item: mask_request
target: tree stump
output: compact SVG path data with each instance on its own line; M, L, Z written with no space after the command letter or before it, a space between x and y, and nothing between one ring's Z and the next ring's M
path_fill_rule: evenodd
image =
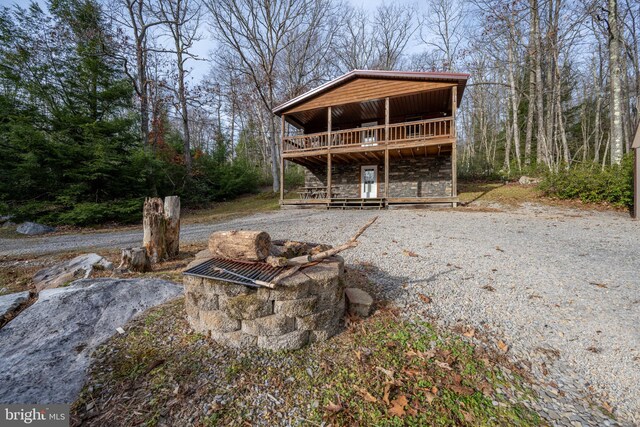
M159 261L167 258L166 235L166 222L164 212L164 206L161 198L146 198L144 203L143 214L143 227L144 233L143 240L143 244L146 249L152 263L156 263Z
M170 196L165 198L164 203L165 233L166 255L170 258L177 256L179 252L180 230L180 198L177 196Z
M269 254L271 246L271 240L269 234L263 231L256 231L234 230L232 231L223 231L215 232L210 236L209 243L209 249L212 256L219 257L252 261L262 261L266 259Z
M119 271L126 271L126 270L138 272L146 272L151 270L151 263L146 248L142 247L143 248L126 248L122 249L121 258L121 263L118 268Z

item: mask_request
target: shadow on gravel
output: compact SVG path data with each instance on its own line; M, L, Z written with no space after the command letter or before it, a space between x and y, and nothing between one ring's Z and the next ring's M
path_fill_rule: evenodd
M395 301L412 292L413 288L408 285L419 284L427 284L433 282L440 277L457 270L455 267L449 268L426 277L416 278L399 275L393 275L371 264L356 264L347 266L349 272L347 276L347 280L363 280L353 276L359 273L364 276L364 282L356 283L356 287L360 287L370 292L380 301L385 300L391 302Z

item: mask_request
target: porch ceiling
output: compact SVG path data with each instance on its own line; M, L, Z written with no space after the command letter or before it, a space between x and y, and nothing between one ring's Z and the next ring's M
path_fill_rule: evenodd
M451 144L443 144L435 146L425 146L409 148L391 149L389 151L390 160L414 158L428 156L436 156L439 154L445 154L453 152ZM332 164L351 164L355 163L362 164L384 164L384 151L365 151L363 152L341 153L332 153ZM309 156L290 158L285 159L307 167L319 166L327 164L327 155L316 155L314 156Z
M390 98L390 117L392 123L405 121L408 117L419 116L424 119L440 117L451 114L451 89L447 88ZM333 130L345 129L359 127L362 123L376 121L380 124L384 123L385 112L384 107L385 99L377 99L361 102L332 106L332 126ZM316 109L297 112L286 116L287 120L296 127L304 129L305 133L323 132L327 130L327 108Z

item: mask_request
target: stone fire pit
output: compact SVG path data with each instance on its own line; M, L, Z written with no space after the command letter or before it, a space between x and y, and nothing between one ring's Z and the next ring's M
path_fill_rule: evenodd
M311 342L322 341L336 334L345 311L344 260L338 256L332 256L315 265L302 268L291 276L282 280L275 289L263 288L256 289L242 285L204 278L191 276L184 277L187 318L190 324L197 332L209 335L216 341L224 345L235 347L255 347L271 350L289 350L298 349Z

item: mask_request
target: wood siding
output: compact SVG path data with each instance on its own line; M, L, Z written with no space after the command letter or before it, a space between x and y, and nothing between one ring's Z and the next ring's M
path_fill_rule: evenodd
M383 79L356 79L334 89L324 94L320 95L285 112L287 114L313 109L322 108L350 103L382 98L399 96L407 94L432 90L450 88L457 85L450 83L429 82L417 81L387 80Z

